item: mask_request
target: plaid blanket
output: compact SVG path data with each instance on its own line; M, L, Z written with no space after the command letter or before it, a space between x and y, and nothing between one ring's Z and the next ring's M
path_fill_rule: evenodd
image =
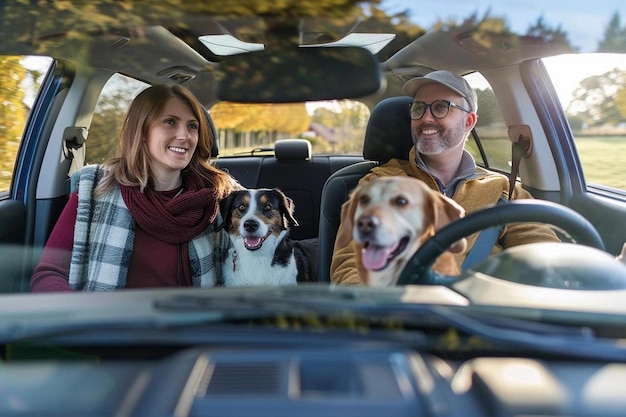
M133 249L135 222L124 202L120 190L116 188L102 196L94 197L92 191L103 173L98 165L89 165L76 172L72 177L73 192L78 187L78 207L69 277L70 286L75 290L92 291L111 291L125 287L128 270ZM223 283L222 268L224 257L230 244L230 240L226 232L215 225L221 223L221 217L188 244L193 287L211 287Z

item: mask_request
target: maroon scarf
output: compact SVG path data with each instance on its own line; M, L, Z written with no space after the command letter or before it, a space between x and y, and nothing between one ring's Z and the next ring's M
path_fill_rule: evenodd
M156 192L150 187L146 187L143 194L138 186L120 186L123 199L133 217L141 228L154 237L163 241L174 244L187 242L197 236L215 220L219 209L216 190L208 187L204 180L197 174L193 172L186 172L183 178L183 192L174 198L168 197L167 193Z

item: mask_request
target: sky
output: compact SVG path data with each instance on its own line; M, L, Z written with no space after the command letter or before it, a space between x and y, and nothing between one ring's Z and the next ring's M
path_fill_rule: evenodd
M505 16L508 24L514 32L525 33L531 23L536 22L538 17L542 16L547 25L554 27L560 26L566 32L571 43L582 51L592 51L596 49L598 41L603 38L604 32L614 12L619 12L622 27L626 26L626 0L589 0L585 1L577 0L382 0L382 7L389 12L409 11L411 21L427 29L438 20L447 20L451 18L459 21L477 11L479 17L489 11L490 16ZM515 19L510 18L515 15Z

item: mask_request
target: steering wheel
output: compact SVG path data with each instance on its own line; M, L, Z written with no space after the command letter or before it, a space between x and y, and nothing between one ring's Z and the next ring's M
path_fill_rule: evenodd
M543 200L532 200L515 200L476 211L442 228L419 248L408 262L397 281L397 285L413 284L418 285L448 285L456 281L456 278L436 274L432 270L432 266L437 258L454 243L461 239L479 231L496 226L501 227L508 223L533 222L551 224L569 235L571 239L577 243L605 250L604 242L595 227L584 217L575 211L563 205Z

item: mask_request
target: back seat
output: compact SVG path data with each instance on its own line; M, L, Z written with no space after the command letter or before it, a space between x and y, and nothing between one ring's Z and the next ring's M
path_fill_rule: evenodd
M252 156L221 157L215 161L215 166L229 173L246 188L278 188L294 201L295 209L295 217L300 225L290 231L291 239L300 240L318 237L322 188L327 178L338 169L363 160L363 156L329 155L312 155L310 141L303 139L284 139L276 141L274 148L274 155Z

